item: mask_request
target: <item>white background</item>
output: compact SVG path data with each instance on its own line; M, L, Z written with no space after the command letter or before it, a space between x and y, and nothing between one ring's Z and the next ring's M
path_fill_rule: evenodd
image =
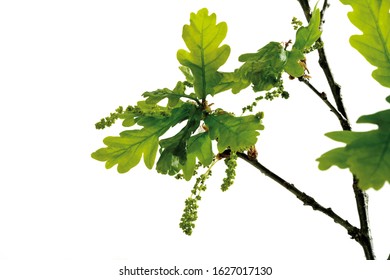
M0 278L5 279L126 279L117 273L123 266L200 268L211 269L215 266L272 266L275 274L268 279L303 279L354 276L388 279L387 262L367 263L360 245L350 239L345 230L327 217L306 207L291 194L244 162L239 160L236 183L224 194L219 188L225 172L222 162L216 166L200 205L198 223L191 237L184 235L178 226L186 198L194 183L181 181L149 171L141 164L123 176L90 157L90 153L103 146L102 138L121 132L120 124L102 131L95 130L94 124L121 105L135 104L143 92L165 87L172 88L181 77L175 52L185 46L181 39L181 27L189 22L189 13L204 7L217 14L217 21L227 21L229 29L225 42L233 48L229 60L222 70L230 71L239 66L237 58L242 53L255 51L270 41L284 42L294 38L295 33L290 24L293 15L305 20L298 1L279 0L271 1L205 1L193 0L135 1L0 1L0 109L1 123L0 152ZM340 129L338 122L317 96L296 80L285 82L291 96L290 100L262 101L257 109L265 112L265 128L257 142L260 162L358 227L349 171L333 168L325 172L318 171L315 159L338 144L323 137L324 132ZM327 12L323 36L332 69L338 82L342 85L344 99L354 130L368 130L373 126L355 124L357 117L387 108L385 97L390 93L369 77L373 68L348 44L349 35L357 33L346 17L349 7L330 0L331 6ZM387 184L380 192L370 190L370 214L375 251L378 259L386 259L390 252L389 189ZM238 112L256 96L248 89L236 96L224 92L213 99L215 106ZM316 64L316 53L307 57L311 81L320 91L330 92ZM186 279L178 276L155 279ZM255 279L253 275L239 279Z

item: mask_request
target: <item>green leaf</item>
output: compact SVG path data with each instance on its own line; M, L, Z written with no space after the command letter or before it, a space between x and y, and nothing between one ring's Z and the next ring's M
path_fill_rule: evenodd
M311 18L307 27L301 27L297 30L295 44L294 42L293 49L304 51L306 49L311 47L320 37L322 33L320 29L320 10L317 8L315 8L312 14Z
M237 69L233 71L235 72L220 72L222 78L218 85L217 84L214 88L214 94L225 91L231 89L234 94L238 93L242 90L250 86L251 82L249 80L245 79L242 78L240 72L239 74L239 69Z
M363 189L373 188L380 189L386 182L390 182L390 109L371 114L363 116L358 119L357 123L369 123L378 125L378 129L365 132L340 131L327 133L326 136L336 141L343 142L347 146L334 149L324 154L318 159L319 163L319 169L325 170L335 165L341 168L349 168L351 172L357 176ZM386 99L390 104L390 96Z
M262 130L265 128L261 123L261 119L259 115L253 115L238 117L232 115L225 112L214 114L208 115L205 120L205 123L208 127L211 139L217 139L218 143L217 146L219 152L223 152L225 149L229 148L234 151L241 151L253 145L257 142L257 137L259 134L258 130Z
M162 120L158 121L155 121L163 127L154 127L144 128L140 130L127 130L120 133L120 137L106 137L103 141L107 147L98 150L91 154L93 158L100 161L106 161L106 168L109 169L118 163L118 167L117 169L119 173L125 173L138 164L143 154L145 165L150 169L152 168L154 163L158 146L158 138L161 134L165 133L168 127Z
M167 107L170 108L177 106L179 103L181 98L185 98L193 100L199 102L195 97L191 95L187 95L185 92L186 88L186 85L182 82L179 81L173 90L167 89L168 88L161 89L155 90L157 91L147 92L143 93L142 97L146 97L145 104L150 105L155 105L166 98L168 99L168 102Z
M221 72L222 78L220 82L217 86L214 87L215 94L221 92L231 89L234 94L238 93L242 90L248 87L251 83L250 81L244 78L245 79L242 78L240 72L239 74L239 69L237 69L233 72Z
M169 138L160 141L161 151L161 156L157 163L157 172L164 174L174 175L180 170L181 166L186 164L187 158L187 153L188 141L192 135L199 126L202 115L202 111L198 108L190 104L186 104L192 107L190 112L187 114L190 116L186 125L182 130L175 135Z
M190 52L183 50L177 51L177 60L184 66L190 68L194 79L194 87L195 93L198 98L203 99L209 94L214 95L215 93L214 87L218 85L223 76L216 70L226 62L230 54L230 47L227 45L219 46L226 36L227 30L227 24L223 22L216 24L216 14L208 15L208 11L205 7L196 13L191 13L190 20L190 25L184 25L182 36Z
M364 33L361 35L353 35L350 39L350 44L366 58L368 62L377 67L378 67L372 74L373 78L383 86L390 87L390 13L389 15L390 4L390 0L341 0L342 4L351 5L354 11L348 13L348 16L351 22Z
M342 169L348 168L347 157L348 159L348 154L345 150L345 148L338 148L331 150L322 155L317 161L319 161L319 169L321 170L325 170L329 169L333 165L337 166Z
M103 141L107 147L99 149L90 155L95 159L106 162L106 168L108 169L117 164L118 165L117 169L119 173L123 173L127 172L138 164L143 155L145 166L150 169L153 167L155 160L159 142L159 137L165 133L169 128L179 123L188 118L194 104L185 103L181 107L173 109L170 115L166 116L150 116L140 117L137 122L138 125L143 126L143 129L133 130L128 130L121 132L119 137L106 137Z
M300 77L304 75L305 71L305 65L301 62L305 60L305 53L320 37L322 33L320 29L320 10L316 7L313 12L310 20L308 26L301 27L297 30L295 42L293 46L291 51L287 51L287 61L284 70L290 75L294 77Z
M196 157L203 164L201 165L207 166L211 164L214 156L212 149L212 143L208 132L204 132L195 135L190 138L188 142L188 148L187 159L186 163L182 166L184 178L188 181L190 180L194 173L196 162Z
M287 51L287 62L284 69L288 74L292 76L297 78L303 76L305 72L305 68L302 64L301 62L305 59L305 57L302 50L294 49L290 50L292 51Z
M188 145L188 154L194 154L204 166L206 166L210 165L213 159L213 156L211 140L208 132L204 132L195 135L190 138Z
M280 43L276 42L270 42L255 53L250 53L244 54L239 57L239 61L244 62L244 64L238 70L243 81L250 81L253 85L253 89L255 92L269 90L277 86L278 85L287 59L286 52ZM242 82L242 84L246 84Z
M186 79L186 81L192 85L193 85L194 82L194 78L189 67L183 66L179 66L180 71L183 73Z
M144 92L142 96L146 98L145 101L146 104L150 104L153 105L157 104L161 101L166 98L168 98L169 101L173 100L177 102L180 98L175 92L167 88L163 88L165 89L160 89L150 92Z

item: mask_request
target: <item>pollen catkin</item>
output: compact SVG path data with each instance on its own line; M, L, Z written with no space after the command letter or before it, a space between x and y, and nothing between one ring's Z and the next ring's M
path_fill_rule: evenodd
M221 186L221 190L224 192L228 190L231 185L233 185L236 174L237 160L237 154L232 152L229 157L224 160L226 167L227 167L225 171L226 175L226 176L223 180L223 182Z
M198 206L199 208L198 202L202 199L201 194L203 192L207 189L205 182L212 174L211 169L213 165L217 162L215 160L208 168L206 172L198 177L191 192L191 196L185 200L185 207L179 225L183 232L187 235L191 235L193 230L195 226L195 223L198 218Z

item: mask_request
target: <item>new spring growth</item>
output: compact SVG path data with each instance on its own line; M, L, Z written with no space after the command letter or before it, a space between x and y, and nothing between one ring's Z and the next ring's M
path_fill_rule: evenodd
M123 115L123 107L121 106L119 106L115 111L114 113L110 113L110 116L103 118L99 122L95 124L96 129L103 129L107 127L109 127L115 123L115 121Z
M306 54L307 54L316 50L323 48L324 45L323 41L317 41L310 47L305 49L304 52Z
M294 30L297 30L298 29L303 25L302 21L299 20L295 17L294 16L291 22L291 23L293 26Z
M258 102L265 99L266 100L271 101L275 99L280 97L284 99L288 99L289 98L289 94L284 88L283 81L281 78L276 87L269 91L266 91L263 95L263 93L254 99L256 100L251 103L252 104L245 106L247 107L242 108L242 112L243 114L248 111L252 113L254 109L258 104Z

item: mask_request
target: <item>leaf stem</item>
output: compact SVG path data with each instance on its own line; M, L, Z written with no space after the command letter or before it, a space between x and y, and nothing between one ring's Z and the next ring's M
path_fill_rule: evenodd
M250 159L247 155L243 153L237 152L238 157L244 160L253 166L265 175L270 178L289 191L295 195L298 199L302 201L304 205L311 206L315 210L320 212L331 218L336 223L340 225L346 229L351 238L355 240L360 243L360 230L356 227L352 225L346 220L342 218L337 214L330 208L327 208L318 203L314 198L301 191L297 188L293 184L288 182L267 168L255 159Z
M200 181L204 183L207 180L211 173L211 171L213 167L220 159L218 158L214 158L214 159L211 164L210 164L205 172L206 173L203 173L200 177ZM199 190L199 193L197 194L192 193L190 197L192 198L200 193L203 190Z

